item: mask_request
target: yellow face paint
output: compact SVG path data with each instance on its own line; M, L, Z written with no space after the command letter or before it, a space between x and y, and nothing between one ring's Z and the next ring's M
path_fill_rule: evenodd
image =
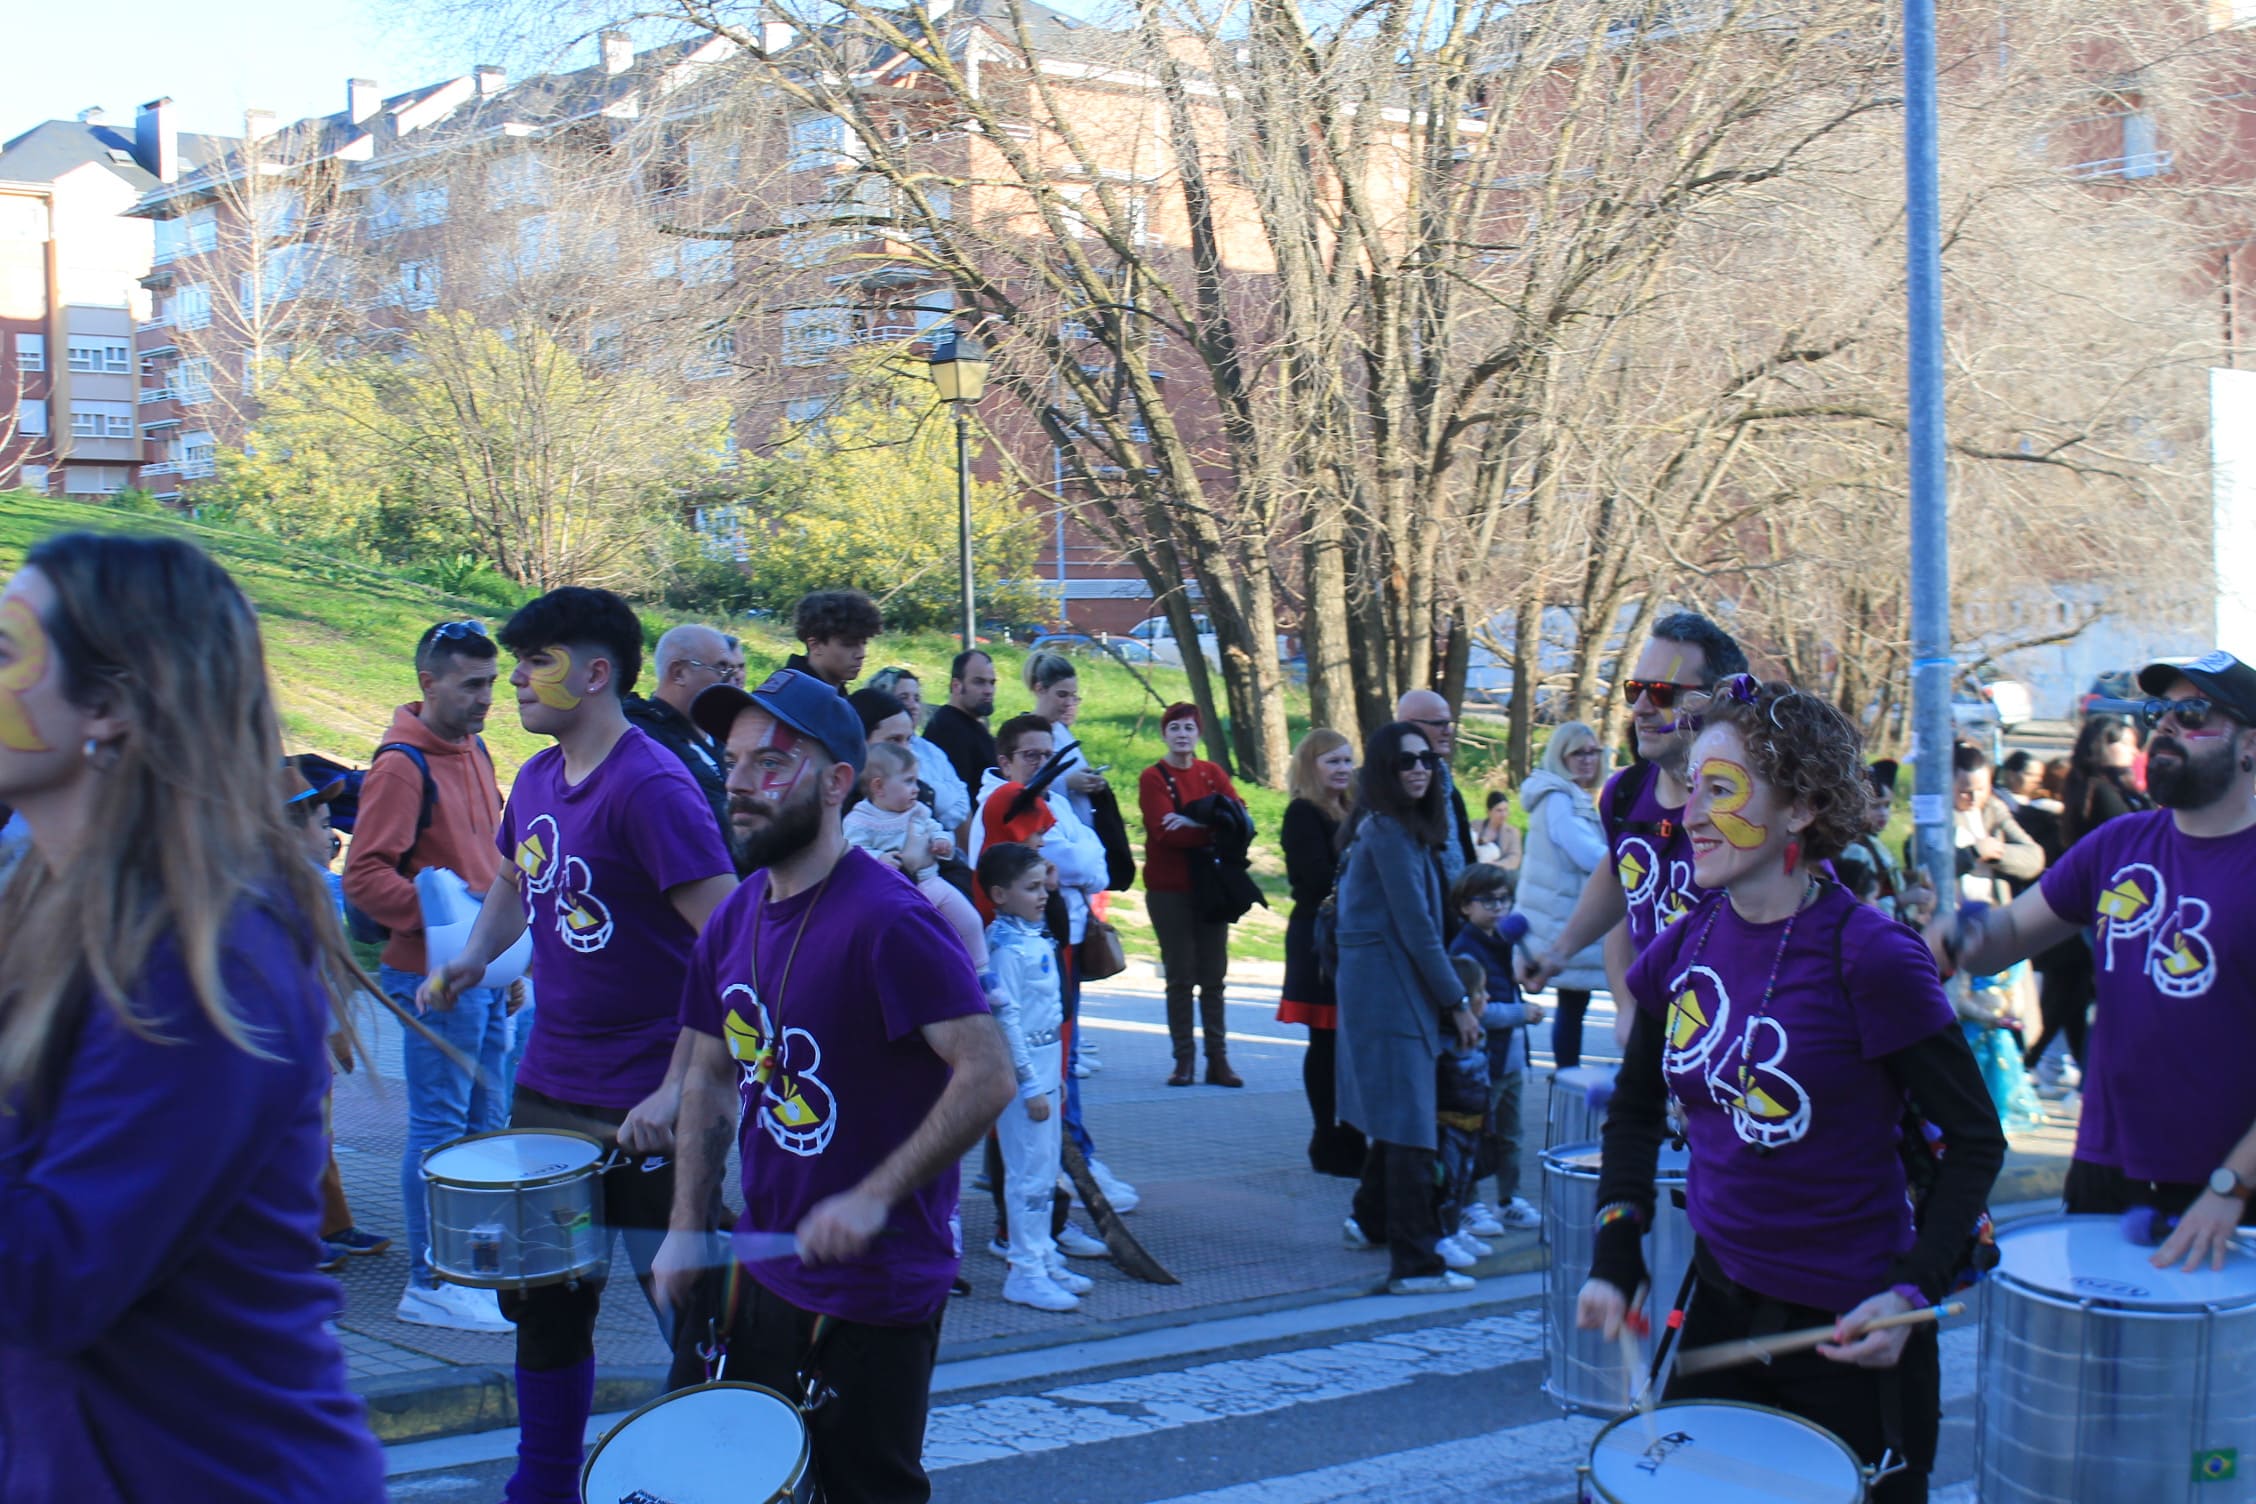
M1752 800L1752 780L1748 770L1739 764L1725 759L1710 758L1701 767L1701 780L1713 779L1725 784L1727 792L1710 803L1709 810L1712 823L1729 844L1743 850L1759 848L1767 838L1767 827L1744 819L1737 813Z
M537 697L545 705L563 711L574 710L581 702L581 697L564 686L574 664L569 649L559 646L551 646L546 651L548 663L528 671L527 678Z
M39 618L27 602L19 598L0 603L0 642L6 643L11 660L0 668L0 747L23 752L44 752L53 750L31 723L19 695L45 679L51 658L50 644Z

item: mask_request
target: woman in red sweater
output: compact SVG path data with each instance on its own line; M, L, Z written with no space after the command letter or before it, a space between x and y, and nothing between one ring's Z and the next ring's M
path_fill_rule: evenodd
M1175 1057L1168 1086L1192 1086L1196 1051L1192 1034L1192 990L1197 987L1205 1037L1208 1083L1228 1087L1244 1085L1228 1063L1224 984L1227 967L1228 924L1200 919L1195 906L1188 852L1212 844L1206 824L1184 812L1202 799L1217 795L1239 798L1229 777L1219 766L1194 755L1203 724L1196 706L1180 702L1167 708L1161 721L1167 756L1140 774L1139 801L1146 836L1143 878L1149 913L1159 941L1166 978L1167 1016Z

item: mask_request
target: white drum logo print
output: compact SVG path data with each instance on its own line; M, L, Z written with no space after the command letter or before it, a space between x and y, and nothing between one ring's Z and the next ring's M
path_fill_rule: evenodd
M1721 977L1706 965L1694 965L1681 972L1670 985L1673 996L1665 1021L1663 1069L1668 1076L1691 1076L1700 1080L1710 1099L1729 1114L1735 1134L1744 1142L1769 1150L1798 1141L1809 1133L1812 1103L1797 1081L1783 1069L1791 1041L1781 1022L1767 1016L1751 1019L1737 1048L1723 1048L1732 1028L1732 1003Z
M748 985L737 983L723 990L723 999L728 1005L723 1025L724 1038L732 1056L740 1063L740 1094L745 1112L756 1114L760 1126L779 1147L802 1158L820 1155L836 1133L836 1097L818 1075L822 1051L812 1035L802 1028L788 1027L775 1045L773 1024L765 1008Z
M2172 998L2204 996L2213 986L2216 978L2215 953L2204 932L2213 912L2205 900L2185 895L2172 902L2166 883L2157 868L2144 862L2125 865L2110 878L2096 905L2103 965L2111 972L2116 969L2118 941L2140 942L2135 955L2158 993Z
M519 873L527 909L532 909L535 897L549 894L556 931L568 947L583 954L602 950L613 936L615 925L609 908L592 892L592 877L586 862L563 851L559 829L553 817L543 814L530 821L516 847L514 863Z

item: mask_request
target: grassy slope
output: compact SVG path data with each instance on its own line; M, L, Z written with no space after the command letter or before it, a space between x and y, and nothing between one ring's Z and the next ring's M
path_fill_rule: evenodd
M0 493L0 574L13 571L30 545L50 533L74 528L166 532L190 537L212 552L245 588L260 612L288 746L360 763L380 739L394 706L414 695L408 661L418 634L433 620L482 614L480 607L386 572L338 560L264 536L19 493ZM1141 821L1135 809L1135 776L1162 753L1156 720L1161 704L1115 661L1094 653L1083 660L1084 711L1077 729L1093 762L1111 766L1133 839L1141 840ZM1281 960L1285 905L1282 865L1271 840L1256 843L1255 869L1275 908L1250 914L1233 937L1235 955ZM943 696L954 639L926 634L889 636L872 645L869 671L895 663L916 668L933 699ZM504 704L485 733L505 782L541 743L521 730ZM741 623L753 683L798 646L761 622ZM1155 956L1138 893L1117 896L1117 913L1134 952ZM1002 714L1025 708L1030 699L1019 686L1020 651L998 648ZM1241 785L1259 829L1273 838L1286 802L1282 793ZM1153 689L1168 702L1189 697L1185 678L1176 670L1146 670ZM1289 707L1295 736L1306 727L1305 699L1296 694Z

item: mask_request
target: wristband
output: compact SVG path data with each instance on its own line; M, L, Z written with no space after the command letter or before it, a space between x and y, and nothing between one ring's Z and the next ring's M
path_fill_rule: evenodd
M1645 1219L1641 1211L1630 1203L1616 1202L1601 1208L1597 1214L1594 1223L1594 1230L1602 1229L1622 1220L1641 1225Z
M1901 1297L1914 1309L1924 1308L1934 1304L1915 1286L1907 1282L1894 1284L1890 1287L1891 1291Z

